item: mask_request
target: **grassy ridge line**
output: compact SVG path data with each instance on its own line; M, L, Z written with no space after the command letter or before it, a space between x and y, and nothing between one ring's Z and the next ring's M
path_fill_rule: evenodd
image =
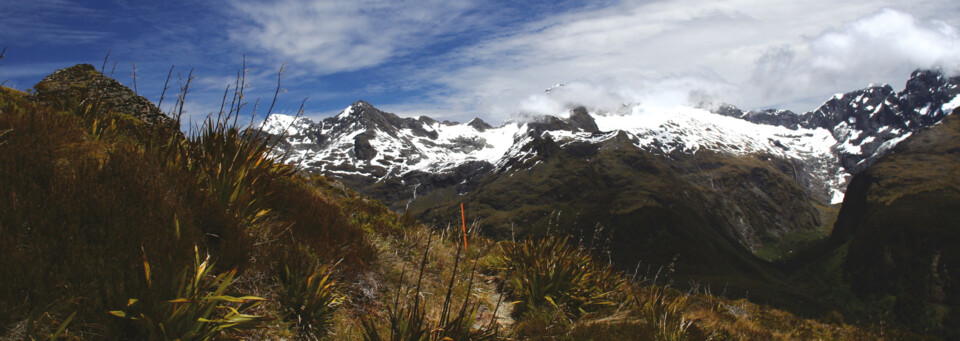
M204 174L189 166L217 163L190 155L182 149L218 150L180 137L179 132L167 132L146 126L122 113L109 112L83 116L59 111L27 100L22 94L4 89L0 101L0 126L5 133L0 148L4 166L0 169L1 201L6 209L0 212L0 247L12 251L0 259L0 277L11 279L0 290L0 322L12 336L39 331L31 326L43 315L54 321L48 310L79 311L67 333L80 337L121 336L130 332L121 320L109 317L104 312L128 305L127 299L162 301L175 298L176 276L143 277L147 258L154 274L176 274L191 258L190 249L195 246L217 259L221 269L240 269L239 283L249 287L251 279L275 277L276 264L290 250L302 246L322 254L325 263L345 258L340 277L360 272L376 254L359 227L352 225L336 203L323 198L301 178L280 174L257 178L275 197L263 202L264 207L254 211L252 217L263 218L262 212L311 212L308 216L274 214L256 221L234 207L237 192L252 200L263 199L263 193L241 188L228 194L226 202L215 194L224 192L204 182ZM241 146L249 140L235 133L225 141ZM246 159L264 163L262 150L254 150L262 157ZM266 297L276 293L265 290Z

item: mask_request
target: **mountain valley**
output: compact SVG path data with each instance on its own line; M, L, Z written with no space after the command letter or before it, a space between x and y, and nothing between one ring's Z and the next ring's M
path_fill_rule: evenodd
M538 258L579 256L604 294L647 305L638 295L669 292L684 304L678 332L694 339L767 337L873 338L892 332L898 338L957 337L960 289L950 269L960 258L954 250L960 188L959 78L916 71L904 90L895 94L889 85L834 96L815 111L799 115L778 110L744 112L727 104L711 110L626 106L615 112L594 112L580 105L556 116L518 115L497 127L476 118L463 125L421 116L409 119L376 109L362 100L346 108L340 115L314 122L306 118L272 114L259 127L231 128L220 119L184 136L172 131L174 118L157 114L159 109L87 64L61 70L43 80L29 93L0 91L0 148L12 166L2 168L3 201L9 210L0 213L0 244L16 252L1 259L4 278L18 278L0 290L0 319L8 336L36 333L25 328L69 326L73 317L59 312L72 308L82 321L67 335L97 335L97 327L114 333L147 333L96 312L120 306L120 296L147 295L149 308L129 300L114 316L163 313L150 285L171 285L178 280L170 276L193 247L196 269L202 269L198 249L215 254L220 263L257 280L241 282L272 302L255 309L257 321L290 319L281 309L285 295L270 284L301 263L340 265L335 275L352 314L398 304L409 267L433 277L425 285L479 291L474 315L489 324L467 331L499 333L494 330L510 327L512 335L522 338L543 332L532 324L576 320L562 329L568 336L600 328L611 337L632 328L660 337L642 308L621 306L600 300L585 310L568 312L566 302L553 307L569 320L535 315L542 308L530 303L498 316L499 300L517 296L523 285L507 280L518 263L502 264L510 249L559 253ZM350 338L377 332L369 317L341 316L334 324ZM290 335L310 330L294 325L250 325L252 333ZM474 286L475 270L457 269L468 235L471 249L465 256L480 265L485 281ZM45 264L59 273L57 282L43 282L44 273L28 264ZM613 323L609 318L626 308L631 317ZM453 233L463 218L464 243ZM102 297L89 305L70 297ZM111 258L105 247L124 256Z
M465 124L436 121L427 117L402 118L359 100L338 115L319 122L279 115L271 116L264 124L265 133L284 137L279 146L285 158L311 172L332 176L368 195L388 203L393 209L436 222L452 212L438 213L463 201L487 232L503 236L508 226L535 221L539 227L558 211L566 229L588 231L604 224L571 222L578 215L596 216L618 210L590 210L576 204L563 209L554 205L571 200L571 195L541 196L566 189L571 193L603 188L599 197L614 197L618 191L637 192L630 189L587 181L598 176L583 173L567 182L555 179L580 167L590 167L594 173L609 153L597 153L607 149L633 149L665 173L678 176L709 198L700 200L715 208L719 229L749 250L777 259L790 250L770 251L799 236L825 236L840 203L849 179L916 131L936 123L960 103L960 78L948 78L935 71L916 71L899 94L886 84L835 96L815 110L800 115L780 110L744 112L730 105L720 105L714 112L690 107L652 108L643 105L625 106L614 112L590 112L582 106L556 116L519 115L496 128L477 118ZM523 178L529 195L539 199L527 203L507 187L491 185L516 176ZM542 167L558 168L549 181L533 175ZM465 199L474 194L501 203L492 205ZM632 170L606 176L628 178L638 174ZM632 163L617 156L607 162Z

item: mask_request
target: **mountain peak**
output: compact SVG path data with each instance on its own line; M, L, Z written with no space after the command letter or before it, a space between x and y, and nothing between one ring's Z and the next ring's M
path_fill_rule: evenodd
M338 117L343 116L345 117L350 116L359 116L365 113L369 113L377 110L374 106L367 102L363 100L357 100L349 106L343 110L340 114L337 115Z
M920 79L942 79L943 75L942 71L938 69L915 69L911 74L910 78L913 79L915 78Z
M376 109L373 105L366 101L361 99L354 102L351 106L351 107L358 108L369 108Z
M489 129L493 128L493 127L481 119L476 117L475 117L467 123L467 125L477 130L478 131L483 132Z
M798 130L800 123L800 117L795 113L789 110L769 109L758 111L751 111L741 115L741 118L753 123L767 125L782 126L792 130Z
M370 103L363 100L358 100L352 104L340 114L336 116L338 120L353 123L359 123L370 128L376 126L393 127L395 128L399 119L396 115L384 112L375 107Z
M730 104L722 104L713 112L720 115L737 118L744 116L744 112L735 106Z
M909 119L913 121L910 128L914 130L937 122L949 113L952 108L949 103L960 95L960 76L947 77L939 70L916 70L911 75L899 97L900 102Z
M893 90L891 85L887 83L871 83L864 89L862 90L867 91L881 91L888 90L888 88L891 92Z
M569 120L575 124L579 128L584 131L592 133L599 133L600 131L593 117L589 115L585 107L579 106L570 111Z

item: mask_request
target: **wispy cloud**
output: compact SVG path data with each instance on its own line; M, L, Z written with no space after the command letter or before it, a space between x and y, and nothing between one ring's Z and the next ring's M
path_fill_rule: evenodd
M752 67L752 63L769 45L800 41L803 34L814 34L841 18L852 18L860 12L858 8L839 10L827 17L809 16L804 19L792 19L795 13L811 13L810 8L800 12L797 5L741 0L712 2L681 1L661 2L624 2L593 10L564 13L516 28L514 33L465 48L449 56L449 65L455 65L455 70L425 69L421 73L462 95L440 100L455 108L471 107L502 117L521 109L532 110L531 103L551 101L541 98L543 89L558 82L583 84L582 105L610 106L615 98L627 103L650 100L654 93L714 92L742 82ZM574 101L578 94L568 88L564 100ZM725 90L724 98L737 100L738 95ZM668 96L685 102L689 96ZM809 17L818 18L819 23L811 23ZM602 99L600 103L591 103L592 99ZM669 87L698 87L665 89Z
M901 85L912 69L924 66L958 70L960 6L955 0L872 0L839 2L832 0L781 1L749 0L698 0L510 1L426 0L422 1L228 0L227 6L177 0L155 3L46 0L0 2L0 44L12 40L10 57L0 72L15 83L35 82L34 77L54 70L36 71L63 62L98 62L109 49L121 62L121 78L128 82L128 61L137 62L140 91L157 99L171 63L185 76L191 67L197 69L190 100L219 105L225 85L232 84L243 54L247 56L249 98L271 98L276 85L276 71L284 61L289 63L282 87L290 90L278 102L278 112L294 112L303 98L310 97L308 112L328 113L361 98L402 114L429 114L441 119L465 120L477 115L494 122L519 112L555 114L576 103L606 111L628 102L660 105L730 103L747 108L775 106L800 111L811 109L829 94L858 88L875 81ZM211 106L194 105L189 112L196 114L211 110ZM566 86L545 94L544 89L562 81ZM18 51L37 49L26 56Z
M83 18L91 23L105 19L106 15L91 10L77 3L65 0L39 0L37 1L7 1L0 3L0 30L3 40L14 40L25 43L44 44L59 44L80 45L102 40L110 36L110 33L93 27L78 27L69 23L59 22L64 18Z
M472 6L470 1L448 0L434 0L410 2L367 1L353 1L349 2L325 1L284 0L279 2L231 1L233 8L243 15L236 30L231 32L232 39L250 48L289 59L294 62L309 64L315 73L324 74L355 70L382 64L394 57L407 54L428 45L445 35L453 34L462 29L458 22L459 17Z
M477 112L500 118L521 111L554 111L574 102L594 107L609 107L624 103L656 101L661 104L698 104L705 101L734 103L748 108L781 105L799 111L812 109L810 98L861 87L872 81L903 82L913 68L933 66L950 61L953 26L944 22L927 25L903 11L914 10L926 17L944 16L930 10L954 6L944 1L917 3L921 9L886 10L876 15L879 8L899 6L893 2L878 0L837 4L832 1L775 2L744 0L706 2L690 0L664 2L624 1L600 8L562 13L516 27L496 38L482 41L431 60L430 64L405 72L414 83L437 84L443 91L424 101L424 107L447 108L455 116L468 117ZM811 82L798 87L795 78L816 69L813 65L837 63L860 66L837 70L819 79L844 79L844 82ZM779 63L791 64L785 69L802 71L796 75L768 73L760 83L757 76L763 68L775 67ZM847 51L840 51L829 42L841 36L851 40ZM543 90L559 81L569 83L563 90L544 95ZM871 53L885 54L873 62L863 63ZM790 62L779 58L776 51L794 55ZM770 89L795 89L767 97ZM870 68L886 66L883 75ZM925 52L928 59L918 58Z

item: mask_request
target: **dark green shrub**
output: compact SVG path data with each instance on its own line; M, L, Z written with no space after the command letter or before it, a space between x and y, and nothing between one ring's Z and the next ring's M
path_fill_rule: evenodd
M295 176L276 179L272 185L276 199L270 202L270 208L275 214L274 219L285 231L286 235L274 237L278 242L263 246L276 249L279 257L284 253L301 245L305 247L323 263L339 262L340 272L350 274L363 272L369 263L375 259L377 252L362 229L350 221L347 210L334 201L323 195L303 178ZM391 211L384 214L393 214Z
M489 265L503 274L507 286L521 303L519 311L521 313L526 309L549 305L562 309L572 316L576 316L603 306L613 305L612 296L625 282L610 267L597 265L587 251L569 244L569 237L549 236L540 240L529 239L521 242L506 241L499 243L497 253L489 259Z

